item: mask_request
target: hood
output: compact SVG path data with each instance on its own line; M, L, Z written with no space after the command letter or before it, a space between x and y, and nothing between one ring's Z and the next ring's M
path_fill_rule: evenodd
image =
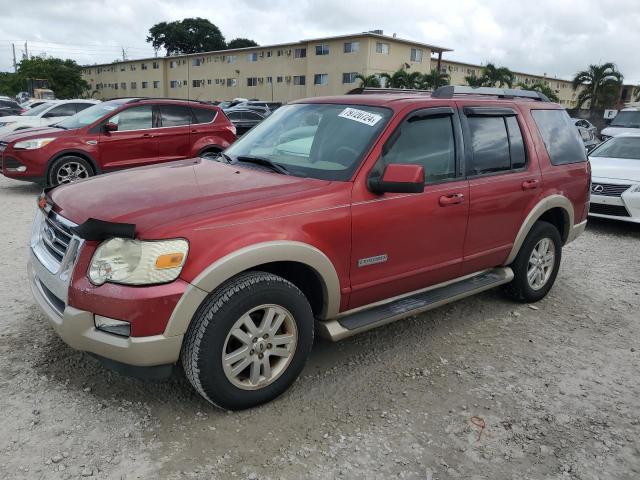
M592 172L592 178L603 178L617 180L640 182L640 160L634 160L605 157L590 157L590 161Z
M636 133L640 132L640 128L620 127L606 127L599 133L602 135L611 136L611 137L619 135L623 133Z
M3 136L2 140L9 143L35 138L48 137L60 137L68 135L72 131L51 127L35 127L33 128L23 129L9 133Z
M225 213L250 210L251 206L263 206L280 201L286 197L299 198L303 192L309 192L330 185L328 181L288 176L252 168L239 167L199 158L145 167L99 176L73 184L60 186L49 192L55 210L64 217L78 224L85 222L89 217L105 221L136 224L136 234L143 235L155 226L167 227L195 215L206 214L208 218L213 214L219 216Z
M13 122L18 122L23 121L25 117L17 115L12 115L10 116L6 116L0 117L0 123ZM36 118L38 117L33 117Z

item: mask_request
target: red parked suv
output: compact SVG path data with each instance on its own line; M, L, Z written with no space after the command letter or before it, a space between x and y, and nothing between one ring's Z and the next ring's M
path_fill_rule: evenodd
M246 408L272 399L287 389L300 373L312 346L314 332L335 341L500 285L518 301L535 302L546 295L557 276L562 248L585 229L589 202L590 169L582 143L565 110L536 93L517 90L442 87L431 94L388 91L303 100L281 107L215 159L192 159L128 171L57 187L43 194L33 229L29 267L32 292L58 334L72 347L93 354L112 368L138 375L164 375L180 363L193 386L207 400L228 409Z
M134 98L112 100L95 105L50 127L30 129L16 132L0 138L0 161L1 171L6 177L43 183L52 186L72 182L110 171L204 155L214 155L226 148L235 140L235 128L219 107L202 102L165 99Z

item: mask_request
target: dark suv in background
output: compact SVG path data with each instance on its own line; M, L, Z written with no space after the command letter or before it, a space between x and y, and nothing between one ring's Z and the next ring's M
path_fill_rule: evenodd
M0 157L3 175L15 179L38 182L53 186L74 181L114 170L194 157L215 155L229 146L236 138L234 126L219 108L204 102L164 99L126 98L107 101L91 107L50 127L32 129L4 136L0 144Z

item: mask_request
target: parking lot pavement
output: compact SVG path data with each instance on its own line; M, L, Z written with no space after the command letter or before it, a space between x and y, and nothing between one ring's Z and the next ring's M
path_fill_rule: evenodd
M0 478L243 478L253 479L346 478L606 479L640 479L640 295L639 226L592 220L583 236L566 248L558 280L549 297L535 305L513 304L496 290L335 344L317 340L310 362L292 389L273 403L241 413L223 413L203 401L179 375L165 383L134 380L106 371L89 356L71 350L55 336L30 298L25 269L30 222L35 208L36 187L0 178L0 252L0 412Z

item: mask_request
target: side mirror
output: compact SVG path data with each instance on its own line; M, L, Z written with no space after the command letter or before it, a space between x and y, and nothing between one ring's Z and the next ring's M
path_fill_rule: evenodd
M103 125L103 129L106 133L118 131L118 125L114 123L110 122L108 122Z
M372 192L377 194L390 193L422 193L424 190L425 175L423 166L419 165L405 164L390 164L385 167L382 177L375 175L370 176L368 183L369 188Z

